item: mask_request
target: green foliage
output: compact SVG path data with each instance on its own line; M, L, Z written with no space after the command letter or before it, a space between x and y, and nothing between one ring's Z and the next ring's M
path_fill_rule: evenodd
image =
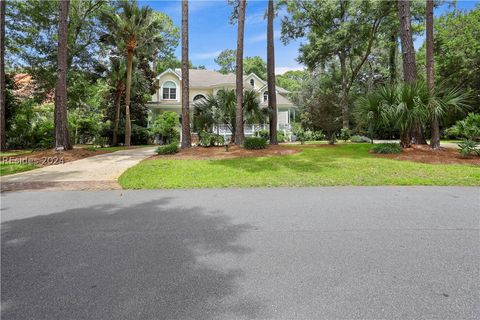
M270 136L269 130L258 130L260 131L256 131L254 135L257 137L260 137L266 140L268 140Z
M223 136L212 133L201 131L199 134L199 145L203 147L209 147L217 145L218 146L224 145L225 141Z
M383 154L392 154L401 153L402 151L402 147L397 143L383 143L379 144L375 144L372 149L374 153Z
M290 71L288 71L280 75L276 75L276 85L289 91L293 94L293 93L301 91L302 87L302 83L304 80L308 75L306 71L294 70Z
M151 131L148 128L140 126L134 124L132 125L131 144L134 145L146 145L151 143L152 137Z
M165 112L155 119L152 129L153 133L161 136L162 140L166 143L170 143L174 141L178 141L180 137L179 126L179 117L177 113L173 112Z
M264 139L260 137L245 137L244 142L244 148L247 149L252 150L261 149L265 149L267 141Z
M340 131L340 138L345 142L346 142L350 139L351 135L351 130L347 128L342 128Z
M325 134L320 130L308 130L304 132L305 140L308 141L321 141L326 139Z
M480 138L480 114L469 113L465 119L456 122L456 124L446 130L447 135L451 136L456 138L461 137L472 140L476 140Z
M287 139L284 132L282 131L278 131L277 134L277 142L281 143L282 142L286 142L286 138Z
M235 72L236 60L236 50L230 49L224 49L214 60L215 63L220 66L219 72L225 74L229 73L233 73Z
M357 135L354 135L350 137L350 141L354 143L370 143L371 141L371 139L369 137Z
M243 69L245 75L249 75L249 74L253 73L260 77L261 79L266 80L267 78L267 66L265 61L259 56L255 56L251 57L245 57L243 61L244 64Z
M169 144L160 146L156 149L156 153L160 155L173 154L178 152L179 151L177 143L173 143Z
M473 153L474 153L480 156L480 149L477 148L478 144L476 141L466 139L462 141L462 142L458 144L459 148L459 151L462 157L467 157Z

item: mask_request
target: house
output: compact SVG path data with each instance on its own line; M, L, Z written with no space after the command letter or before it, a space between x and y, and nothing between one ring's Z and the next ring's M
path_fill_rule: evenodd
M156 78L158 89L149 103L149 109L151 113L151 121L154 121L157 116L166 111L173 111L181 115L181 100L182 96L181 87L181 69L168 69ZM205 98L209 95L214 95L221 89L235 89L235 83L236 77L233 73L223 74L216 71L204 70L190 69L189 74L190 91L189 94L191 114L191 120L193 116L194 101ZM295 112L297 108L291 103L287 96L289 92L282 88L276 87L277 113L277 124L278 130L283 130L290 133L290 123L295 117ZM244 76L244 89L257 92L260 105L265 108L268 107L267 83L252 72L251 74ZM253 135L255 131L268 128L268 124L264 123L244 126L245 135ZM228 136L231 134L226 126L219 126L221 135Z

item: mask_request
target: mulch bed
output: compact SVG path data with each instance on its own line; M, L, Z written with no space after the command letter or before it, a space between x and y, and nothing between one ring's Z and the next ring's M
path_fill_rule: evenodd
M154 159L168 159L191 160L200 160L223 159L250 157L259 157L272 156L289 155L297 153L301 151L301 148L289 146L275 145L277 146L269 146L265 149L255 150L248 150L238 146L230 145L228 153L225 147L194 147L182 150L178 153L170 155L158 155L150 157L149 160Z
M396 154L374 154L378 157L399 160L418 162L422 163L437 164L464 164L480 166L480 156L471 156L466 158L461 156L458 150L447 148L441 148L438 150L433 150L426 146L413 146L415 147L403 149L402 153Z

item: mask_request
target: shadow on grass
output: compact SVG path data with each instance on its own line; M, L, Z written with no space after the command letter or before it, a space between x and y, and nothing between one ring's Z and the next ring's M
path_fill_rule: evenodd
M228 217L217 213L205 213L202 208L167 207L170 199L146 202L130 207L123 207L107 205L68 210L48 215L6 222L2 224L1 279L2 318L7 319L197 319L228 318L265 318L263 303L254 298L237 296L237 281L244 275L241 269L224 269L201 262L211 255L226 254L240 255L248 253L249 249L237 244L240 235L252 227L246 224L233 224Z
M297 146L303 150L301 152L293 155L251 158L216 160L210 162L211 164L223 166L238 170L243 170L251 173L255 173L269 171L277 171L286 169L301 173L321 172L325 170L340 170L345 166L342 162L354 159L364 159L373 157L368 152L371 147L370 145L338 145L334 146L320 145L309 145L305 146Z

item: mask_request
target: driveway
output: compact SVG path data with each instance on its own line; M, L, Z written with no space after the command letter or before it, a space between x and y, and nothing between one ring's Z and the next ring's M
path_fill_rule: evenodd
M1 177L1 191L24 190L32 189L63 190L104 189L119 189L120 187L117 182L118 177L126 170L135 165L144 159L154 154L156 147L147 147L143 148L139 148L123 150L91 157L62 164L50 166L26 172Z
M463 187L332 187L324 188L241 189L112 191L14 192L2 194L1 255L1 293L2 319L364 319L382 318L421 319L477 319L480 312L480 220L480 189Z

